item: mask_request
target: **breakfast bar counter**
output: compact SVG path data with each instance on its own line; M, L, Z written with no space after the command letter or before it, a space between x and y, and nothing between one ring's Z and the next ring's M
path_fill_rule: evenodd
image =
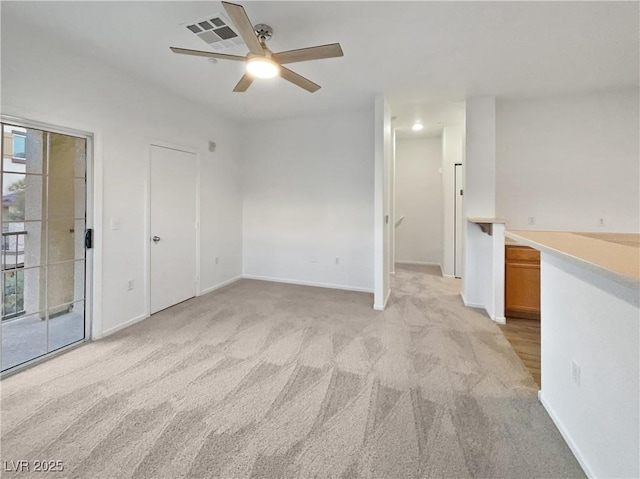
M505 231L506 237L540 251L541 349L541 387L539 398L589 477L640 477L640 235L625 233L586 233L527 231Z
M509 231L505 233L506 237L554 256L560 257L607 277L614 281L632 285L640 283L640 234L630 233L592 233L537 231Z

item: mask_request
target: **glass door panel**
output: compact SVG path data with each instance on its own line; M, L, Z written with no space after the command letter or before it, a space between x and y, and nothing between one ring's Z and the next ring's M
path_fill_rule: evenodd
M3 124L2 167L2 371L9 369L81 340L85 339L85 255L84 240L86 220L86 138Z

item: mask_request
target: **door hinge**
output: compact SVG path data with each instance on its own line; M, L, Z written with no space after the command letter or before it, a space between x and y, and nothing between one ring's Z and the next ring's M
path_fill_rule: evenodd
M90 229L86 229L85 234L84 241L84 245L86 249L92 249L93 247L93 229L89 228Z

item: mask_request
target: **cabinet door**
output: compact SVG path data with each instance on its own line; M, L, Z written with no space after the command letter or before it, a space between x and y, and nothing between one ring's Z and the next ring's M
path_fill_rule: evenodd
M540 266L536 263L512 262L507 262L506 267L506 301L505 308L509 316L518 317L518 312L526 313L521 317L534 318L539 318L540 310Z

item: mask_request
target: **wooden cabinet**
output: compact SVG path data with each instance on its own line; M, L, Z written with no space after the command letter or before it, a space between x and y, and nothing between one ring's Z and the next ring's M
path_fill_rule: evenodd
M507 245L505 249L505 317L532 319L540 319L540 251L524 246L516 245Z

